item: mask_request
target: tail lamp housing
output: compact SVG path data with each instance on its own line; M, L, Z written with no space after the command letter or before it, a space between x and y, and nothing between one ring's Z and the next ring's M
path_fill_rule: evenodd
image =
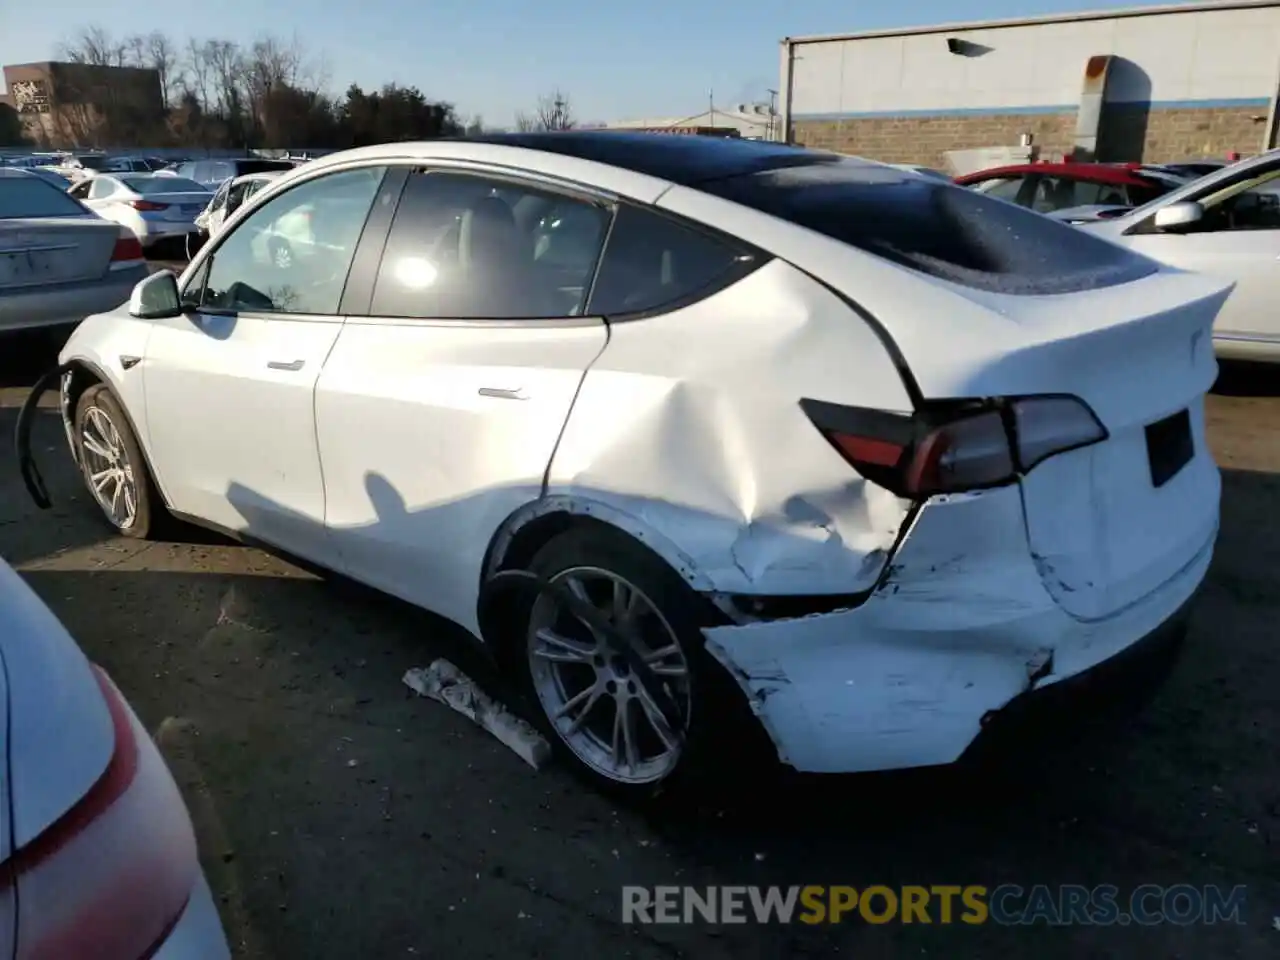
M905 498L920 500L936 495L986 489L1010 484L1048 458L1107 440L1109 433L1086 402L1072 395L1056 394L935 403L911 415L843 406L809 399L801 400L802 410L840 455L865 478Z

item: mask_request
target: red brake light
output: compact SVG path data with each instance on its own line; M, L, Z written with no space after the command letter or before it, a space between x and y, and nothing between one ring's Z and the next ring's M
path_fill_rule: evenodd
M160 203L144 200L135 200L129 201L129 205L133 208L140 211L158 211L168 209L168 204Z
M807 415L844 459L866 478L904 497L922 500L934 495L983 489L1011 483L1049 457L1105 440L1108 433L1085 402L1069 395L1001 399L965 406L952 404L909 416L839 406L811 400L800 401Z
M123 262L136 261L144 259L144 253L140 241L134 236L122 236L117 239L113 250L111 260L112 264Z

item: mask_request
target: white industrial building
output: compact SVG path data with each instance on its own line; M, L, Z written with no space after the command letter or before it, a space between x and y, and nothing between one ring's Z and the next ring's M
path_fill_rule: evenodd
M1222 0L1023 19L787 39L782 40L778 138L888 160L945 166L950 151L991 147L1017 148L1026 139L1042 155L1078 155L1100 159L1155 161L1258 151L1275 142L1276 95L1280 85L1280 0Z

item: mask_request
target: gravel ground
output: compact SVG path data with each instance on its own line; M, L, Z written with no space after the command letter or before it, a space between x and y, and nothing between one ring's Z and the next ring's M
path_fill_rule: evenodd
M319 580L261 552L198 536L185 543L139 544L110 537L78 488L53 410L39 419L35 436L56 505L42 514L25 497L7 441L0 451L0 553L23 572L92 656L109 670L164 746L193 810L207 866L240 958L388 958L401 956L714 958L963 956L1264 958L1280 953L1280 698L1275 624L1280 615L1280 543L1273 531L1280 504L1280 400L1269 389L1274 373L1232 368L1210 402L1211 438L1226 480L1222 537L1186 646L1167 681L1139 714L1098 723L1071 740L1030 728L1003 746L1002 766L891 778L856 777L786 780L765 772L751 795L643 818L582 790L560 769L536 772L450 710L407 694L400 676L439 655L461 656L457 628L340 582ZM619 922L623 884L1006 884L1247 884L1243 925L1067 928L855 923L834 927L628 927ZM52 359L47 345L6 341L0 353L0 436L8 438L26 387Z

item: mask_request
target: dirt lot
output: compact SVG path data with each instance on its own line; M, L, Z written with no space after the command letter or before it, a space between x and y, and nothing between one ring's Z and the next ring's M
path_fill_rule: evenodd
M37 424L37 443L56 502L53 511L39 512L22 491L7 440L26 387L52 358L47 348L5 340L0 357L0 553L20 569L95 659L109 670L166 747L192 806L210 875L241 958L521 957L758 958L785 956L943 957L1275 957L1280 945L1280 655L1275 632L1280 613L1280 398L1262 388L1275 374L1233 370L1210 404L1212 441L1225 475L1223 532L1187 647L1168 680L1139 716L1101 724L1073 740L1030 731L1005 747L1003 776L984 768L903 778L760 779L752 797L644 820L580 789L562 770L536 772L444 707L410 696L399 681L405 669L457 650L456 629L340 583L319 580L255 550L211 541L144 545L111 538L80 491L51 409ZM837 928L625 927L619 921L622 884L1006 884L1247 884L1243 925L1025 928L848 924Z

